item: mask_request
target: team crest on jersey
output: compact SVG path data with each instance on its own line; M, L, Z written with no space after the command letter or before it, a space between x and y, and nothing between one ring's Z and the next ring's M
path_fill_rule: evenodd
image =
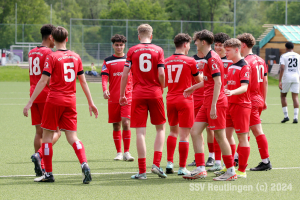
M213 64L212 65L212 70L214 70L218 69L218 67L216 63L215 63Z
M49 68L48 65L48 61L47 63L46 61L44 69L45 68Z
M103 65L102 70L102 71L107 69L106 65Z
M196 64L196 67L199 71L199 67L198 64Z
M233 73L234 75L236 70L234 68Z
M227 68L228 67L228 63L224 63L224 67Z
M246 72L244 77L249 77L249 72Z

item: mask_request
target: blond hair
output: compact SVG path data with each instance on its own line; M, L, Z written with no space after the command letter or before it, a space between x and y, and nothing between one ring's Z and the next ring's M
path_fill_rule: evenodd
M239 48L240 50L241 46L241 41L235 38L231 38L231 39L225 41L224 44L224 48L229 47L235 48Z
M149 38L150 38L153 32L153 31L152 27L148 24L142 24L137 28L139 36L142 38L146 37Z

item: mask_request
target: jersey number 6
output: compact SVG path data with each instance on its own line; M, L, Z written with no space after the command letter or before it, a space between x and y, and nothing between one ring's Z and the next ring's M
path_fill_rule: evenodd
M151 70L152 66L152 64L150 60L146 60L145 59L146 56L146 59L151 59L151 54L145 53L144 53L140 55L139 58L139 66L141 71L144 72L149 72ZM146 63L146 67L145 69L145 65Z

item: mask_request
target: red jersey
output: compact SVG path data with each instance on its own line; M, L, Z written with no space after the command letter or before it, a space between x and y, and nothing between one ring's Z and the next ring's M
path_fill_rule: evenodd
M171 103L175 103L177 102L187 100L185 99L193 100L193 96L192 95L186 99L183 95L184 90L188 88L192 85L193 76L197 76L199 74L196 61L192 58L186 56L182 54L173 54L173 55L166 59L165 58L165 63L166 67L165 70L167 86L168 86L167 101Z
M131 69L133 78L133 88L132 99L147 99L162 98L162 92L161 85L158 78L158 67L164 67L164 53L162 48L153 44L149 43L141 43L130 48L127 54L127 59L124 67L128 67Z
M239 61L231 65L228 70L227 89L230 90L234 90L240 87L241 83L245 83L249 84L247 91L245 93L238 95L233 95L228 97L228 101L229 103L238 104L244 107L246 107L251 108L250 89L251 82L250 79L251 73L251 69L244 59L242 59Z
M52 53L47 56L44 69L43 74L51 76L50 81L50 89L48 97L46 102L50 102L50 103L62 106L69 107L76 107L76 79L77 75L81 75L84 73L81 59L79 55L69 50L58 50Z
M193 93L194 101L203 101L204 99L204 87L200 88L194 91ZM202 62L208 63L207 62L204 58L201 58L196 55L193 56L193 57L199 67L199 63ZM197 84L195 80L193 78L192 80L192 85L193 85ZM203 74L203 69L200 69L198 68L199 73L202 74Z
M120 95L120 88L121 80L125 63L126 61L126 55L122 57L118 57L114 55L111 56L106 58L105 57L102 68L101 75L107 75L109 78L109 87L110 97L108 100L109 103L119 103ZM132 95L132 76L130 71L128 78L128 80L126 88L125 95L129 103L130 101L131 103Z
M205 108L210 108L212 102L214 90L214 77L219 76L221 77L222 85L220 91L219 98L218 96L217 106L220 107L227 107L227 99L224 92L224 69L223 64L220 57L219 56L215 51L212 50L206 55L205 59L207 63L204 67L203 73L204 77L204 97L205 95L204 104Z
M53 52L52 51L51 49L43 46L37 46L37 47L31 50L28 55L29 66L30 82L30 97L31 97L39 80L41 78L44 67L44 63L47 55ZM47 84L45 87L35 100L34 103L45 103L46 101L49 90L49 86Z
M251 68L251 77L250 94L252 105L254 105L258 107L263 107L264 105L264 98L263 94L264 90L264 76L267 76L267 66L264 60L258 56L254 54L249 54L244 58L245 60Z
M225 85L226 85L228 74L228 69L233 63L233 61L232 60L228 60L226 57L226 56L222 58L221 59L223 63L224 69L224 77Z

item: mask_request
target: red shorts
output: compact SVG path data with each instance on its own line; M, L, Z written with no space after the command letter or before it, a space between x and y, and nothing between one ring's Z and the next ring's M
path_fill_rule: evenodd
M134 99L132 100L131 119L131 127L133 128L146 127L148 115L148 109L150 113L151 123L154 125L158 125L163 124L166 122L165 115L163 99L162 98L158 98L156 99Z
M128 105L122 106L118 103L108 103L108 114L109 116L108 123L115 123L120 122L122 117L124 117L130 119L131 117L131 105Z
M46 103L33 103L31 109L31 115L32 125L36 126L37 125L41 125L43 113L44 108L45 104Z
M263 109L263 107L258 107L252 106L250 118L250 127L256 125L261 124L261 121L260 116Z
M183 101L176 103L168 103L167 101L167 111L168 121L170 126L174 126L178 124L179 122L179 127L186 128L190 128L193 126L194 122L194 104L192 100L188 101Z
M232 127L234 128L236 133L248 133L249 131L250 118L251 108L249 108L243 107L237 104L229 104L229 107L227 111L226 122L226 127Z
M196 119L197 114L202 106L204 102L203 100L194 100L194 115Z
M58 126L61 130L73 131L77 131L77 114L76 107L66 107L57 105L47 102L46 102L42 119L42 128L47 130L56 131Z
M202 106L199 111L196 117L195 122L204 122L208 123L208 128L211 130L218 130L225 129L226 127L226 107L217 107L217 119L211 119L210 117L210 113L211 109L210 108L206 108L203 106Z

